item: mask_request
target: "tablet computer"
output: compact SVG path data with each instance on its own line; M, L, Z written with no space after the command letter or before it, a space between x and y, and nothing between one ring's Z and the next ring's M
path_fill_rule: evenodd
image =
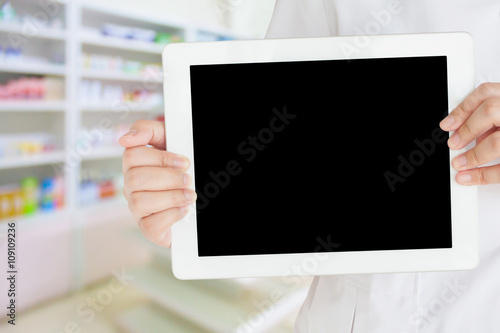
M456 171L451 168L450 160L463 151L450 151L447 146L448 133L441 131L438 124L473 88L473 42L469 33L443 33L367 36L363 41L357 36L186 43L169 44L163 51L166 138L168 150L188 157L192 163L189 170L198 198L187 216L172 227L172 270L179 279L196 279L271 276L460 270L473 268L478 264L477 217L477 188L458 185L455 180Z

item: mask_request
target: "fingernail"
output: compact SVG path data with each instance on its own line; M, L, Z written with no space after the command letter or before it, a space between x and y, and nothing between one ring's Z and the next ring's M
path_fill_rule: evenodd
M458 134L455 132L450 138L448 141L448 145L453 148L458 146L460 142L460 138Z
M175 158L173 163L175 168L181 169L185 169L188 168L189 164L190 163L186 160L188 159L178 157L179 158Z
M460 155L456 157L453 162L454 167L457 168L463 167L467 164L467 160L465 156L464 155Z
M185 173L183 176L183 183L186 187L187 186L190 184L190 177L189 175Z
M457 175L457 179L459 183L463 183L463 184L471 182L472 178L472 176L468 173L460 173Z
M445 128L447 128L451 126L454 122L454 118L451 114L449 115L441 121L441 126Z
M195 201L196 195L194 192L195 191L188 190L184 190L184 192L185 198L187 202L191 202Z
M137 134L137 130L130 130L130 131L122 136L123 137L131 137Z

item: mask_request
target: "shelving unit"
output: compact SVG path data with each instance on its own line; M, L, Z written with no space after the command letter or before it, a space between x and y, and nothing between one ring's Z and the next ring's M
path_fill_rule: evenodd
M101 80L108 81L119 81L138 82L140 83L146 80L149 82L156 82L160 84L163 82L160 78L153 78L148 76L123 73L109 72L107 73L102 71L92 70L87 70L82 72L82 78L87 79Z
M171 19L159 20L117 9L115 4L91 5L80 0L54 2L59 6L58 18L63 21L62 28L39 27L35 33L24 37L25 27L21 24L7 24L0 21L0 46L6 43L6 36L13 33L29 39L23 49L28 57L37 57L47 60L40 62L0 62L0 85L4 80L24 76L54 76L64 79L64 100L12 100L0 100L0 133L23 133L45 131L57 137L58 145L56 151L27 156L0 157L0 185L16 182L28 175L43 177L54 175L57 170L62 170L65 183L65 207L61 210L48 213L40 212L32 216L16 218L25 235L35 228L38 233L42 226L45 233L55 233L54 225L68 225L72 231L100 226L104 217L119 219L129 218L127 204L119 190L116 197L86 205L81 205L80 180L93 171L99 174L119 173L123 149L116 144L96 145L88 152L81 153L82 129L98 129L102 122L113 125L130 124L139 119L153 119L163 115L163 106L128 101L87 103L81 99L82 81L96 81L103 85L121 86L124 90L142 89L162 94L162 77L82 68L83 54L107 55L144 63L161 63L161 55L164 45L115 38L101 35L98 30L105 22L151 29L160 32L177 34L187 41L252 38L248 36L234 35L220 28L201 27ZM245 279L207 282L203 284L187 283L176 280L168 269L168 251L162 251L162 264L144 267L136 271L135 288L152 300L149 304L141 304L116 318L115 325L125 332L155 331L157 327L178 332L236 332L238 317L245 318L253 311L251 297L267 297L270 289L278 286L274 282L263 279ZM253 332L279 332L288 331L280 322L304 300L305 289L291 291L275 310L275 318ZM75 271L71 273L78 277L84 269L81 265L83 249L82 241L79 236L74 238ZM40 10L35 0L18 0L23 4L23 14ZM58 53L59 63L51 63L52 51ZM78 288L91 281L81 281L77 280L73 287ZM0 221L0 234L7 225ZM218 297L225 293L227 297L223 301ZM219 296L214 296L214 291L220 292ZM55 289L54 294L63 292Z
M125 51L129 51L142 53L161 54L163 47L162 45L152 45L148 43L136 41L129 41L125 45L122 40L116 38L96 35L91 33L82 33L80 36L83 45L87 45L100 47L105 48L117 49Z
M0 157L0 185L8 183L9 179L2 176L6 169L42 166L50 168L52 164L61 164L78 149L80 130L87 126L98 125L100 119L109 118L129 125L138 119L147 118L152 119L163 114L163 105L152 106L141 103L125 102L116 107L109 103L98 103L86 104L79 101L81 82L85 80L90 81L99 81L103 85L116 85L131 89L141 88L162 94L162 78L136 73L132 74L116 71L107 71L82 68L82 53L108 54L136 61L152 63L161 63L161 53L165 44L150 43L141 41L127 40L103 35L98 31L103 24L111 23L150 29L160 32L176 33L187 41L194 41L200 32L211 30L198 28L190 24L172 19L158 20L146 16L117 9L116 6L91 4L81 0L71 1L50 1L57 11L54 16L49 15L50 19L56 18L62 22L58 28L46 26L29 26L20 22L0 22L0 46L9 44L9 37L14 36L22 41L21 47L28 58L14 61L0 62L0 83L5 83L5 80L25 76L33 77L54 76L64 79L65 99L57 101L39 100L0 100L0 112L3 119L10 119L15 128L9 127L8 133L22 133L26 130L22 123L16 124L24 117L39 114L35 122L41 132L48 127L53 129L59 143L57 151L26 156ZM78 209L79 184L82 172L82 161L98 160L107 164L107 160L120 159L123 149L116 145L95 147L90 154L82 154L75 158L81 160L74 165L64 175L65 179L66 207L73 211ZM44 9L34 0L20 0L15 2L20 15L33 14ZM220 29L211 32L223 39L242 38ZM53 63L51 59L53 49L63 61L59 63ZM118 119L117 114L121 111L127 111L124 119ZM36 124L31 124L33 130L37 129ZM32 57L36 57L40 61L32 61Z
M165 324L165 318L169 318L170 325L185 321L190 323L189 327L199 327L188 332L234 333L244 331L249 328L241 328L246 325L251 327L253 333L269 333L290 332L292 328L287 319L294 310L298 309L305 299L307 292L307 283L298 288L286 285L279 278L266 278L181 281L173 277L170 267L169 254L156 257L152 265L131 272L136 277L132 282L132 286L141 291L153 301L149 304L138 306L131 310L127 315L148 320L148 325L158 328ZM118 324L127 332L133 333L138 332L132 322L121 316L118 320ZM283 295L278 303L270 302L270 295L278 291ZM170 251L164 249L165 254Z

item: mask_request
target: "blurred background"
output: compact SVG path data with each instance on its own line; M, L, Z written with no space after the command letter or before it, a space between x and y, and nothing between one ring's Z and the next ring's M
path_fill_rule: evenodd
M117 140L136 119L163 119L163 101L162 82L161 51L167 43L263 38L273 11L274 0L128 0L114 1L80 0L55 1L43 0L0 1L0 173L0 332L58 333L93 332L142 332L291 332L295 317L305 297L310 282L309 278L266 278L199 281L180 281L171 276L169 250L155 246L144 240L129 213L122 193L121 154ZM18 275L16 290L16 326L8 325L7 222L16 221L16 260ZM213 98L224 98L223 90Z

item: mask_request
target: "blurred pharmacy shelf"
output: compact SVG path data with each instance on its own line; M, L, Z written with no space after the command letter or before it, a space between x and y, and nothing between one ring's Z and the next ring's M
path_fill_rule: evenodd
M8 58L4 53L0 65L0 86L18 80L17 93L0 91L0 134L16 136L42 132L57 139L57 146L49 149L38 149L36 153L22 151L11 155L12 147L0 147L0 186L20 184L25 177L33 176L41 180L56 175L56 171L64 171L64 207L49 211L39 210L27 216L11 216L0 221L0 235L6 231L6 221L15 220L23 232L23 237L49 246L40 245L38 254L50 259L64 255L64 267L60 261L47 262L55 281L68 281L64 284L44 282L41 286L33 279L24 280L32 284L23 286L26 293L44 290L29 305L85 287L103 277L111 256L99 256L99 251L113 242L101 236L108 223L125 221L133 222L122 194L121 164L122 148L116 144L117 137L137 119L156 119L163 114L161 62L161 53L166 44L179 41L208 41L254 38L234 34L220 27L199 26L167 17L160 19L117 8L116 3L89 4L79 0L67 1L50 1L56 14L47 25L28 33L24 24L19 21L0 21L0 52L7 52L8 36L14 35L28 40L20 49L9 50ZM283 301L273 307L273 314L252 332L283 333L291 330L281 323L295 313L305 297L306 288L291 290L277 280L252 278L189 282L176 280L169 269L169 251L144 241L140 248L150 247L161 261L136 269L133 283L134 295L142 300L110 317L110 321L101 321L102 316L84 329L93 332L152 332L167 331L182 333L217 332L237 332L240 318L247 320L256 309L253 301L265 301L273 289L284 289ZM48 97L28 98L32 94L25 78L61 82L64 90L59 98ZM86 293L46 306L45 322L56 322L61 309L74 309L76 304L92 293ZM39 332L59 331L61 327L41 328L36 325L39 314L35 312L23 315L23 323ZM40 10L39 1L19 0L19 14L34 15ZM29 263L30 256L26 256L23 263L34 275L40 262ZM135 237L144 240L135 227ZM96 240L103 243L95 248ZM84 258L90 251L94 256ZM120 253L115 262L123 259ZM114 227L107 231L113 235Z
M184 281L176 279L169 268L170 262L163 260L156 265L152 265L133 271L134 279L131 284L144 293L166 312L173 314L202 328L203 332L225 333L242 332L242 326L249 325L254 333L274 332L282 327L282 322L286 322L290 315L294 315L306 297L308 284L304 283L300 288L288 286L279 280L271 278L259 278L249 285L242 284L236 279ZM282 295L275 304L271 299L272 295ZM253 325L253 321L258 321L260 325ZM156 324L161 325L157 320Z
M293 285L287 284L280 277L219 279L184 281L175 279L171 269L171 250L153 244L145 240L138 229L128 230L128 236L132 242L138 242L154 253L152 264L136 269L131 273L136 277L131 284L154 302L150 304L138 306L129 313L133 318L147 320L151 327L161 327L166 324L163 318L175 318L172 324L186 321L197 326L198 330L190 330L192 325L187 332L245 332L243 328L238 331L239 325L244 325L246 321L259 321L255 317L266 310L270 303L272 295L282 295L276 303L272 305L272 314L263 316L262 322L256 327L251 327L253 333L272 333L291 332L297 314L306 297L312 277L304 277L299 280L295 280ZM118 325L127 332L133 333L138 332L136 326L124 316L118 318Z
M232 35L229 31L220 28L196 27L192 23L169 18L156 18L125 10L109 4L91 4L84 1L52 1L43 7L35 1L21 0L13 6L17 13L10 12L3 15L0 24L0 86L14 80L27 81L33 78L60 77L63 83L63 96L58 100L31 97L30 86L24 82L15 86L19 91L14 93L14 97L6 96L7 88L0 92L0 110L3 122L0 126L1 133L29 133L22 117L38 114L28 127L35 132L45 131L56 138L58 146L56 151L33 153L20 152L6 156L5 151L13 151L0 146L0 185L16 183L22 179L9 179L12 174L19 175L22 171L10 172L11 169L26 168L26 176L30 176L33 167L49 167L72 160L70 171L64 174L66 207L73 211L78 208L81 183L87 161L99 161L108 174L113 174L111 165L118 165L112 160L120 160L123 149L117 145L101 144L94 146L90 153L82 152L82 129L94 134L103 121L111 122L121 129L139 119L153 119L163 114L163 106L157 99L162 94L161 52L166 44L177 41L220 40L252 37ZM39 10L51 9L48 22L29 21L30 17L35 17ZM82 84L85 80L92 84L89 94L82 97ZM134 36L119 37L117 33L125 30L134 32ZM23 41L18 48L10 46L10 39ZM144 99L145 93L152 94L153 101ZM118 91L124 100L113 100ZM158 37L154 40L148 36L152 33ZM100 61L99 66L95 67L96 59ZM116 62L125 66L120 69ZM116 168L115 173L122 172Z

